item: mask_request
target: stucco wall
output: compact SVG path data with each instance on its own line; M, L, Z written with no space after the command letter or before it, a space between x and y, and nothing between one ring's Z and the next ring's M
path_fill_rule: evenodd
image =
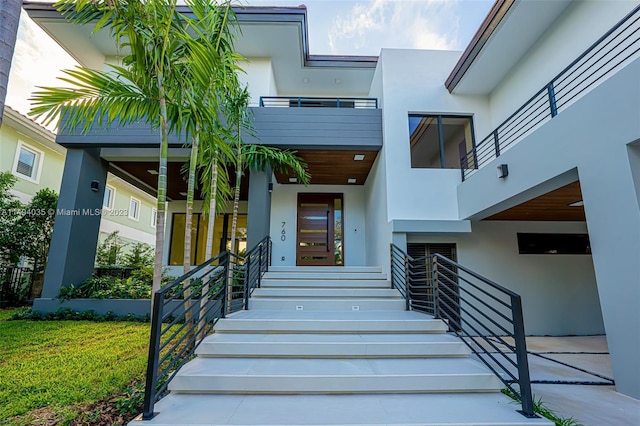
M245 72L237 74L242 85L248 85L250 96L250 106L259 106L259 100L261 96L277 96L277 89L270 58L250 58L248 62L242 62L240 65Z

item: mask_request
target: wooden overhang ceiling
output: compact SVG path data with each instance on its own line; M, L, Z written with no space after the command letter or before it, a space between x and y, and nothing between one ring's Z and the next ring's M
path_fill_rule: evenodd
M345 185L349 184L362 185L364 184L377 156L377 151L347 150L299 150L296 154L300 157L307 163L309 173L311 174L311 184L338 185ZM278 183L285 184L296 184L296 182L290 182L289 178L293 177L293 173L274 171ZM355 160L357 155L364 156L363 160ZM349 179L355 179L355 182L349 182Z
M136 178L131 183L136 184L135 180L143 183L152 189L157 191L157 185L158 175L150 173L149 170L158 171L158 162L114 162L112 172L123 179L131 181L130 177ZM167 170L167 196L172 200L186 200L187 196L182 194L187 192L187 175L181 171L185 163L181 162L169 162ZM245 173L241 182L240 200L248 200L249 173ZM232 167L228 170L229 180L231 185L235 185L235 172ZM198 179L197 187L195 193L195 200L201 200L202 196L199 190L200 184ZM154 192L152 195L157 196Z
M582 199L580 184L581 182L577 181L553 191L496 214L485 219L486 220L538 221L586 221L584 207L581 205L570 206L572 204L579 203Z

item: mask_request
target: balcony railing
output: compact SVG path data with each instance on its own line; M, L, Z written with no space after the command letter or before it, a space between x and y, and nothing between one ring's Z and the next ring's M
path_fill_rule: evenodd
M606 78L625 66L637 57L640 50L640 6L637 6L626 16L540 90L470 151L461 158L461 172L463 181L494 159L507 149L523 139L545 123L555 117Z
M330 97L296 97L278 96L276 97L261 97L259 107L266 107L302 108L308 107L323 108L343 108L378 109L378 100L375 98L346 98L338 97L334 98Z

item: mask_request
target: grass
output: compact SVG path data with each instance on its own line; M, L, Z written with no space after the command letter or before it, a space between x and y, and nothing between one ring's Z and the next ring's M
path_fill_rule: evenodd
M44 408L63 424L81 415L79 406L87 406L123 393L132 382L143 377L147 353L149 324L120 322L58 321L5 321L13 312L0 309L0 425L12 425L33 424Z
M554 422L556 426L582 426L580 422L572 417L566 418L560 416L555 413L545 405L541 399L536 399L534 394L533 401L533 408L535 413ZM520 401L518 397L512 392L508 389L503 389L501 392L510 397L515 401L519 403Z

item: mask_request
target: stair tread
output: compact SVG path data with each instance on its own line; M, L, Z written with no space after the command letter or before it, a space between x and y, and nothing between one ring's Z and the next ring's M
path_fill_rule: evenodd
M155 411L160 413L150 421L141 422L133 421L130 425L170 426L203 425L213 426L224 425L248 425L255 424L273 426L295 425L300 426L314 425L341 426L366 424L373 426L420 425L424 426L471 425L529 426L552 425L550 421L541 418L527 419L516 411L518 406L506 396L499 393L480 394L400 394L326 395L235 395L171 394L158 402Z
M417 334L413 333L405 334L398 333L388 334L307 334L301 333L281 334L259 333L215 333L206 337L202 344L239 343L299 343L336 344L346 343L351 344L359 344L382 343L389 344L412 343L457 343L465 345L460 339L452 335L446 334Z
M273 358L210 358L202 357L195 359L184 366L178 373L176 377L194 376L204 377L221 376L260 376L299 377L303 379L308 377L385 376L405 376L484 375L493 376L490 370L477 361L469 358L377 359L362 359L358 358L344 359L317 359L295 358L291 359Z

